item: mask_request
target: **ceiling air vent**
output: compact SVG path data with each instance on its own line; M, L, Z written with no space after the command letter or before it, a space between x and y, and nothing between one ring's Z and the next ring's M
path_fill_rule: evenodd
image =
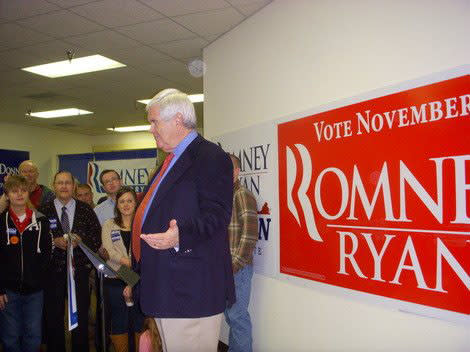
M27 98L37 100L52 99L56 99L61 97L63 98L64 96L60 94L58 94L54 92L41 92L43 93L32 94L24 96L24 98Z

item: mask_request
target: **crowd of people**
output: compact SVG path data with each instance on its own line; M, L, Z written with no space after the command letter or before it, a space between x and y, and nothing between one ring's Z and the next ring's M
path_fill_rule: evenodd
M117 170L104 170L100 175L100 183L108 196L95 207L91 186L78 183L69 171L59 170L53 177L53 191L38 183L39 169L30 159L20 164L19 174L6 177L3 194L0 200L0 340L4 351L39 351L41 340L47 351L66 351L65 326L67 291L67 247L70 233L100 255L116 272L124 265L140 275L140 281L132 288L119 278L104 278L104 292L106 333L115 352L134 351L146 352L167 351L217 351L221 321L224 315L230 327L229 351L252 351L251 323L248 309L253 271L253 252L258 236L258 225L256 199L239 181L240 161L235 155L227 154L218 146L206 140L196 132L196 118L193 105L185 94L175 89L166 89L157 94L147 105L148 120L158 148L168 154L163 164L151 178L143 194L136 194L132 188L124 186ZM74 255L73 260L78 326L71 331L71 347L74 352L89 351L88 320L90 305L90 283L96 284L97 277L90 262L78 245L77 240L73 240ZM96 349L101 350L107 347L99 344L100 338L97 334ZM96 322L98 334L101 322Z

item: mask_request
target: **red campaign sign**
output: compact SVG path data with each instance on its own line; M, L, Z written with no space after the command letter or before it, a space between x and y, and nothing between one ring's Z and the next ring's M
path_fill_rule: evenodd
M280 265L282 273L391 298L462 313L470 315L470 75L464 76L404 91L305 117L278 125L280 237Z

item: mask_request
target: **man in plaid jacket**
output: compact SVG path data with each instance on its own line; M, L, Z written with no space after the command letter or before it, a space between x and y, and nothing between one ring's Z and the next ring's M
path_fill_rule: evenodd
M240 167L240 159L233 154L229 154L233 164L234 182L234 194L231 221L228 228L236 295L236 302L229 308L225 310L226 321L230 327L229 338L229 351L237 352L239 351L248 352L252 351L252 331L250 315L248 311L251 289L251 282L253 274L253 256L254 248L258 239L258 226L257 205L256 200L252 192L242 185L239 179Z

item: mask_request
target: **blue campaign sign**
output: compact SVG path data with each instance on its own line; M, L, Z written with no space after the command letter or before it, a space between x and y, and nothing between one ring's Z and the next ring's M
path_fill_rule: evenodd
M21 162L25 160L29 160L29 152L23 151L12 150L0 149L0 194L4 193L3 192L4 177L9 174L18 174L18 167Z

